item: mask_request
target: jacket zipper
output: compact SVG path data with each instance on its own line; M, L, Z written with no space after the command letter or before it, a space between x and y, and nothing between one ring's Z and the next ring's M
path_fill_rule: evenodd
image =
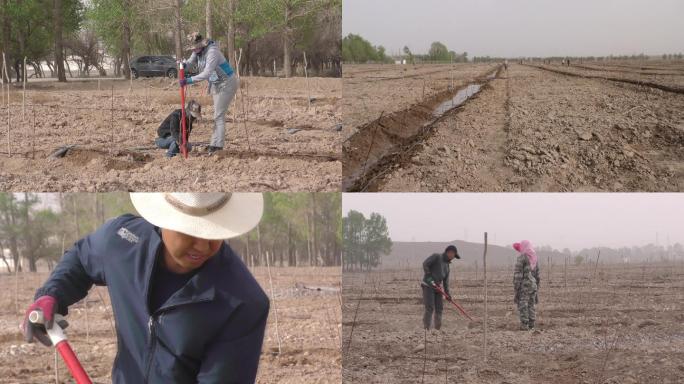
M145 374L145 378L144 382L147 383L149 382L149 377L155 346L156 348L156 337L155 320L154 315L149 317L148 326L149 336L150 340L150 344L148 348L148 352L147 365Z
M211 301L211 299L203 299L192 302L180 304L175 305L161 308L149 317L148 324L148 328L150 343L148 350L147 364L145 374L144 382L149 384L149 377L152 364L153 360L154 353L156 348L156 320L155 318L157 314L161 317L163 314L163 312L185 305L195 304L204 302Z

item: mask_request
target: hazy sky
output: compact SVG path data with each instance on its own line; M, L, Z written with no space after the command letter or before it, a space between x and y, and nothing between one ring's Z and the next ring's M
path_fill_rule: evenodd
M546 0L371 0L343 0L343 34L358 33L375 45L384 45L389 53L397 53L407 44L414 53L426 53L432 41L442 41L451 50L469 53L469 57L486 55L511 57L526 56L581 56L617 54L656 54L684 52L684 0L580 0L568 1Z
M386 217L392 239L396 241L444 241L461 240L481 242L485 231L489 232L489 241L494 244L505 245L527 238L534 244L547 244L559 249L566 247L576 251L584 247L599 246L619 247L656 243L656 235L660 245L679 242L684 244L684 194L481 194L434 194L348 193L343 195L343 211L345 215L352 209L362 212L367 216L376 211Z

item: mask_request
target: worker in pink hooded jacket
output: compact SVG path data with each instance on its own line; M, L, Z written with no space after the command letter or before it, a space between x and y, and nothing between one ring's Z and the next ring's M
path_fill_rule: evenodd
M519 243L514 243L513 248L520 253L516 261L514 276L514 281L515 296L514 301L517 305L519 313L521 330L530 330L535 328L535 323L536 317L535 306L538 302L538 291L540 284L540 275L537 255L529 240L524 240Z

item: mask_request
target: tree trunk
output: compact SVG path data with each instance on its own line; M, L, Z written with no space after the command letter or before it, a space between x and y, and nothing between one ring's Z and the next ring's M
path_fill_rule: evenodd
M314 262L317 266L319 262L319 250L317 236L317 220L316 194L311 192L312 212L312 222L313 248Z
M262 242L260 229L260 225L257 225L257 237L258 245L257 243L258 248L257 252L258 254L258 258L259 262L256 264L260 264L260 263L262 259Z
M127 15L124 19L122 29L123 27L123 32L122 37L123 39L122 44L121 59L120 64L123 63L123 72L125 79L130 80L131 73L130 72L129 62L131 58L130 46L131 42L131 30L130 21ZM126 6L130 7L128 0ZM130 10L126 9L126 13Z
M57 70L57 77L59 82L67 82L64 67L63 46L62 25L63 21L62 14L62 0L54 0L53 15L53 24L55 39L54 43L55 59Z
M285 6L285 29L283 35L283 58L284 74L286 78L291 77L291 58L290 25L289 26L290 20L290 10L289 6Z
M210 39L213 35L213 30L212 26L213 22L212 17L212 5L211 0L205 0L206 26L206 33L205 37Z
M175 17L176 21L175 30L175 44L176 60L183 60L182 43L182 27L181 16L182 0L177 0L175 8Z
M235 24L234 20L235 16L235 0L228 0L227 4L228 12L227 45L228 61L234 64L234 66L238 64L234 62L235 60Z

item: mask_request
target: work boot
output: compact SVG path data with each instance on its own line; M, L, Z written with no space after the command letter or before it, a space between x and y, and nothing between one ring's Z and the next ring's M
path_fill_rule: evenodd
M522 323L521 321L520 328L518 329L523 330L529 330L529 325L526 323Z
M208 154L211 155L216 152L221 150L224 148L212 146L208 146L207 151Z
M533 330L535 327L535 323L534 321L530 321L528 324L528 328L529 330Z

